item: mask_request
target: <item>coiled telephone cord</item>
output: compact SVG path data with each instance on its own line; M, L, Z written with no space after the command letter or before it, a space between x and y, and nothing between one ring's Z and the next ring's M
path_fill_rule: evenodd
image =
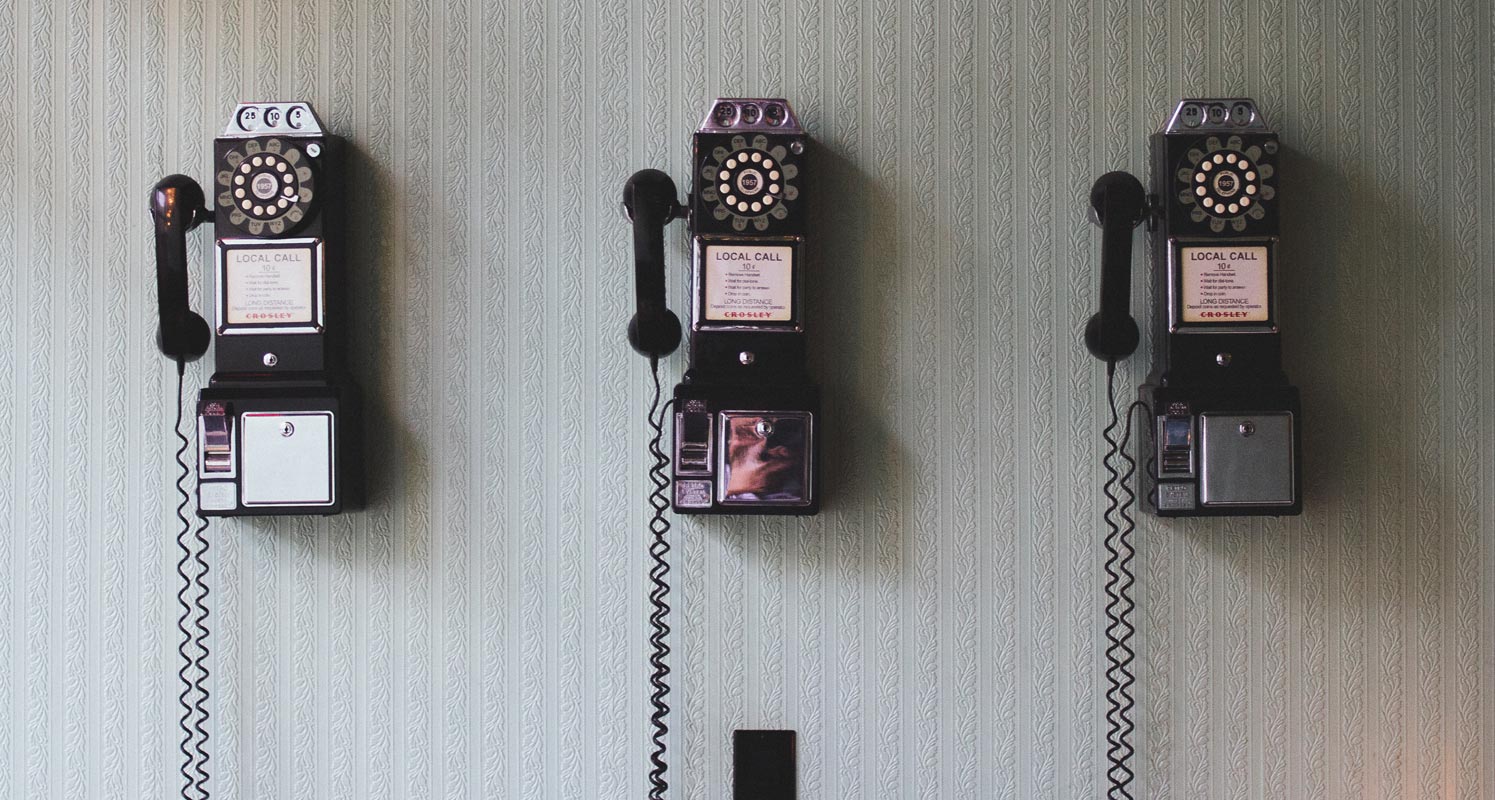
M653 536L649 551L652 562L649 577L652 587L649 595L652 611L649 617L651 632L649 640L652 650L649 662L652 669L650 703L653 709L650 719L653 729L648 778L650 785L649 800L663 800L669 787L665 778L667 767L665 759L668 728L666 720L670 709L666 701L669 691L667 680L670 670L666 660L670 652L666 639L671 630L666 620L671 609L666 600L670 589L667 578L670 567L666 557L670 549L666 536L671 527L666 512L670 506L668 495L670 480L668 473L669 459L662 446L666 415L673 400L661 402L662 389L660 379L658 358L650 358L653 394L648 414L648 424L652 431L648 450L654 461L648 473L654 487L649 496L649 503L654 512L648 525Z
M192 472L189 460L191 441L182 431L183 417L183 383L185 363L177 361L178 378L174 432L180 444L175 457L180 470L176 484L181 499L175 513L182 526L176 538L182 554L175 568L183 583L177 595L181 611L177 626L182 636L178 650L183 663L178 673L183 688L179 698L182 715L178 724L183 734L179 750L184 758L180 770L183 780L182 797L186 800L208 800L208 713L207 626L209 588L206 579L209 567L206 558L209 545L204 533L208 523L205 517L197 516L195 526L188 512L191 502L189 483Z
M1130 715L1136 703L1131 691L1136 679L1132 667L1136 655L1130 643L1136 629L1131 620L1136 605L1130 594L1136 578L1131 563L1136 552L1130 540L1136 524L1131 512L1137 496L1131 484L1136 473L1136 460L1126 451L1131 437L1133 411L1148 408L1142 400L1135 401L1126 408L1124 424L1117 405L1115 390L1115 361L1107 361L1107 397L1110 417L1102 435L1108 447L1103 462L1108 476L1103 489L1107 502L1104 517L1107 529L1104 545L1108 555L1105 565L1107 662L1107 715L1108 800L1134 800L1129 788L1135 774L1129 763L1136 752L1130 740L1135 727Z

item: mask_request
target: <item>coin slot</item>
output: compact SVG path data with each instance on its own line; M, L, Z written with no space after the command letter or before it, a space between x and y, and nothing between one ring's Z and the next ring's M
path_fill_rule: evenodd
M731 103L718 103L713 110L713 119L716 124L721 127L731 127L734 123L738 115L738 111L736 105Z

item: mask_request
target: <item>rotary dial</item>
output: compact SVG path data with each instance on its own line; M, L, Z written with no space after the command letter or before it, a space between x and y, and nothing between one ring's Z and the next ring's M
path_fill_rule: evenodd
M745 230L750 222L757 231L767 230L770 218L781 220L787 216L786 202L795 200L799 195L794 180L799 172L795 164L786 162L790 154L782 144L769 148L767 137L758 135L750 143L742 136L732 137L731 148L717 147L703 166L700 174L701 196L709 204L713 204L712 213L717 220L731 219L734 230Z
M1275 154L1276 142L1268 142L1264 147L1255 145L1244 147L1240 137L1234 135L1222 143L1219 137L1210 136L1202 146L1191 149L1187 156L1187 163L1178 169L1177 178L1181 185L1178 197L1185 205L1192 205L1191 218L1196 222L1208 221L1212 231L1222 232L1227 224L1237 232L1246 230L1247 219L1260 220L1265 216L1264 204L1274 200L1275 189L1270 180L1274 173L1273 164L1263 162L1264 155Z
M265 140L249 139L241 147L230 151L223 157L229 168L218 171L217 180L219 186L218 207L228 209L230 223L252 235L282 234L293 228L305 218L314 195L314 175L302 150L278 137Z

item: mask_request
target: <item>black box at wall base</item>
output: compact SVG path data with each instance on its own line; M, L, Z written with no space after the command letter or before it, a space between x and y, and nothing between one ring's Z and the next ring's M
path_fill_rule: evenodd
M793 800L797 797L796 734L794 730L736 730L733 735L733 763L734 767L733 800Z

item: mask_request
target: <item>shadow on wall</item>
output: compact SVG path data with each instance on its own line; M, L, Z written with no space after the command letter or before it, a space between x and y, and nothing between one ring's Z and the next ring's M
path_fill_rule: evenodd
M1419 221L1405 187L1377 185L1375 176L1327 155L1284 147L1277 301L1283 328L1284 363L1290 381L1300 387L1303 402L1304 514L1301 519L1263 519L1258 530L1281 545L1292 561L1326 558L1325 542L1343 533L1328 529L1347 507L1355 507L1365 526L1353 536L1372 536L1377 508L1405 508L1413 492L1402 480L1387 481L1383 473L1403 469L1416 432L1402 429L1414 386L1408 375L1419 359L1438 359L1438 352L1419 352L1415 342L1439 319L1423 319L1413 312L1411 299L1427 281L1440 286L1450 279L1450 250L1426 221ZM1178 528L1201 539L1218 557L1232 552L1214 526ZM1263 576L1274 595L1291 591L1293 573L1268 572ZM1406 357L1387 374L1377 374L1377 367L1397 359L1383 350L1399 336ZM1446 318L1450 309L1439 308L1434 316Z
M1343 496L1358 476L1345 475L1338 467L1347 465L1343 456L1348 437L1361 437L1363 422L1353 416L1341 388L1326 384L1337 371L1327 367L1347 354L1335 350L1335 328L1343 322L1336 318L1336 287L1339 271L1356 266L1347 262L1350 206L1334 199L1346 197L1348 178L1337 166L1284 145L1282 159L1281 241L1278 252L1278 313L1284 328L1284 363L1290 379L1301 388L1304 416L1304 513L1308 515Z
M353 382L360 388L363 411L362 452L366 506L329 519L339 522L328 526L331 537L352 536L354 528L347 522L366 510L376 513L390 509L405 491L400 487L399 472L417 458L429 458L428 447L401 424L390 386L398 376L396 363L400 336L393 321L401 317L381 310L398 307L392 300L403 262L390 243L396 209L391 201L393 178L383 163L370 157L353 140L345 139L338 170L343 179L337 190L344 199L337 209L336 225L342 238L329 245L329 258L340 259L345 277L344 298L331 298L331 303L342 307L342 324L347 327L346 364ZM294 537L297 526L277 524L277 517L245 517L239 521L257 531ZM334 557L351 558L352 548L334 546ZM421 485L411 491L422 492L427 488Z
M1374 366L1388 358L1378 340L1389 332L1420 340L1422 329L1448 316L1447 308L1424 320L1412 312L1410 299L1426 281L1442 286L1449 278L1450 252L1437 233L1418 221L1406 187L1376 186L1374 177L1334 161L1287 149L1284 154L1284 191L1279 302L1285 326L1284 345L1289 376L1302 387L1305 422L1305 510L1368 502L1367 491L1378 468L1377 452L1386 452L1386 437L1393 437L1391 450L1400 456L1411 443L1411 432L1390 429L1400 423L1410 386L1406 373L1416 365L1403 363L1389 376L1373 374ZM1413 342L1401 345L1412 359L1437 359L1437 352L1417 353ZM1400 264L1401 251L1415 252L1414 258Z
M1387 468L1377 457L1389 451L1401 459L1412 433L1390 429L1400 423L1410 390L1406 367L1389 376L1372 374L1374 365L1388 359L1376 340L1388 330L1415 337L1420 326L1436 323L1395 314L1385 299L1411 296L1422 281L1448 281L1449 249L1427 225L1419 225L1406 191L1395 186L1377 186L1374 177L1331 157L1285 146L1282 153L1281 236L1276 294L1283 335L1284 364L1289 381L1300 388L1303 406L1304 518L1261 518L1253 524L1252 533L1278 540L1295 559L1322 551L1310 539L1333 535L1323 527L1332 510L1357 505L1366 520L1372 517L1373 491L1390 491L1398 497L1393 506L1409 502L1407 488L1399 484L1374 488L1377 471ZM1226 520L1149 521L1167 535L1188 535L1219 558L1250 557L1223 538ZM1287 591L1291 575L1268 573L1263 577L1278 590ZM1390 263L1408 243L1415 243L1416 259L1407 263ZM1418 357L1437 358L1437 353L1422 353Z
M827 142L818 146L810 206L811 241L808 289L811 332L809 361L815 377L823 385L825 426L821 464L825 507L834 510L881 508L902 494L899 486L888 484L887 477L901 475L908 459L889 427L886 404L879 403L892 381L893 334L895 276L908 266L896 263L897 205L885 187Z
M1250 537L1264 537L1272 546L1286 548L1293 560L1322 557L1320 539L1329 534L1317 520L1363 477L1346 471L1364 468L1344 458L1348 447L1365 432L1347 404L1346 387L1332 385L1344 369L1333 365L1347 353L1335 351L1338 305L1346 299L1336 297L1339 270L1354 267L1353 242L1348 241L1350 206L1344 203L1347 179L1338 166L1292 148L1285 140L1281 155L1280 213L1281 229L1275 277L1276 313L1283 332L1283 362L1288 381L1299 388L1303 404L1303 517L1246 517ZM1226 536L1227 526L1238 527L1243 520L1186 518L1177 520L1151 520L1168 536L1185 536L1237 574L1258 569L1250 550ZM1268 570L1262 576L1276 597L1289 591L1293 574Z
M398 355L401 345L397 321L403 317L384 310L400 308L394 298L404 269L402 255L394 251L391 240L399 207L394 179L386 165L371 157L353 141L348 141L344 156L345 193L350 202L343 210L342 224L346 239L342 246L349 295L345 300L349 327L348 362L353 379L363 388L365 489L369 511L392 508L406 491L424 491L424 487L400 487L399 475L414 461L429 462L428 443L417 440L401 421L393 391L396 381L415 377L398 374Z

